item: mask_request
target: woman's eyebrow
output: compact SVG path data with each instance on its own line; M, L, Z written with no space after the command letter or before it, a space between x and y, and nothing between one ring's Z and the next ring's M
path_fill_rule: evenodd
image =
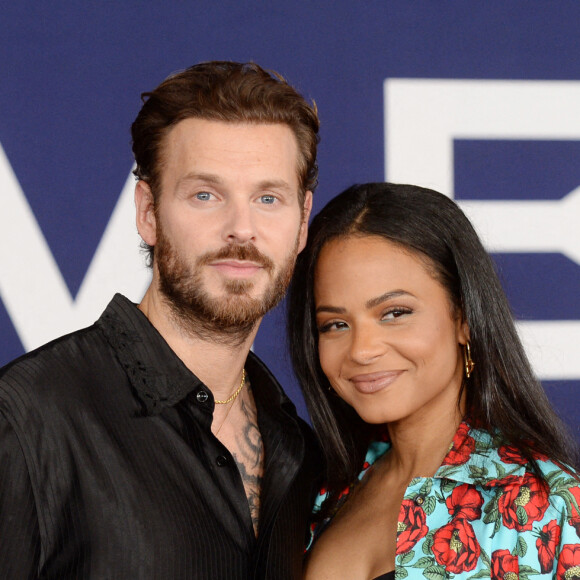
M369 309L373 308L390 299L398 297L404 295L413 296L412 294L406 291L402 290L393 290L395 291L390 291L383 294L375 298L369 299L365 304L366 308Z
M373 308L390 299L404 295L411 296L415 296L409 292L402 290L396 290L387 292L375 298L370 299L365 303L365 307L369 309ZM323 304L316 307L315 313L317 314L323 312L338 314L342 314L346 312L345 307L332 306Z
M342 314L346 312L346 309L342 307L338 307L323 305L321 305L316 308L315 313L317 314L321 312L324 312L338 314Z

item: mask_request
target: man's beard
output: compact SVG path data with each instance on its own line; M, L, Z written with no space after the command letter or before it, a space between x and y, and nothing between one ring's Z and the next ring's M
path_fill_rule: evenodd
M255 283L248 280L223 280L223 295L214 297L205 290L202 278L202 268L216 260L248 260L262 267L271 278L275 271L275 265L272 260L260 252L251 244L226 246L217 251L207 253L199 257L193 267L187 264L177 252L163 232L162 227L158 226L154 258L159 274L159 288L184 331L205 339L238 346L246 339L263 316L281 301L289 284L298 252L299 236L297 235L293 250L288 256L278 272L270 282L262 296L254 298L248 295Z

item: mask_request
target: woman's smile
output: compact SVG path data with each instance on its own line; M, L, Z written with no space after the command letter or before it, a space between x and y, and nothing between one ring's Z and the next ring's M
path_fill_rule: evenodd
M404 371L400 370L398 371L382 371L364 374L359 374L354 376L349 379L354 386L356 390L363 394L372 394L382 390L390 386Z

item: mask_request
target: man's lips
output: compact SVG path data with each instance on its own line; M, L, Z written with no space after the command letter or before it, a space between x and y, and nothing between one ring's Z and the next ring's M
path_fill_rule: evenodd
M371 394L379 391L391 385L403 372L401 369L396 371L383 371L353 376L349 379L352 383L357 391L363 394Z
M228 260L217 260L210 263L209 265L223 274L233 277L250 277L263 268L262 264L250 261Z

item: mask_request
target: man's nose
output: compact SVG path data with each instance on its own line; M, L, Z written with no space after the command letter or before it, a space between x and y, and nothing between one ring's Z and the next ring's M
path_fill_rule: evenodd
M223 233L225 241L232 243L244 244L255 240L256 234L253 212L249 201L240 201L232 200L228 205L225 218Z

